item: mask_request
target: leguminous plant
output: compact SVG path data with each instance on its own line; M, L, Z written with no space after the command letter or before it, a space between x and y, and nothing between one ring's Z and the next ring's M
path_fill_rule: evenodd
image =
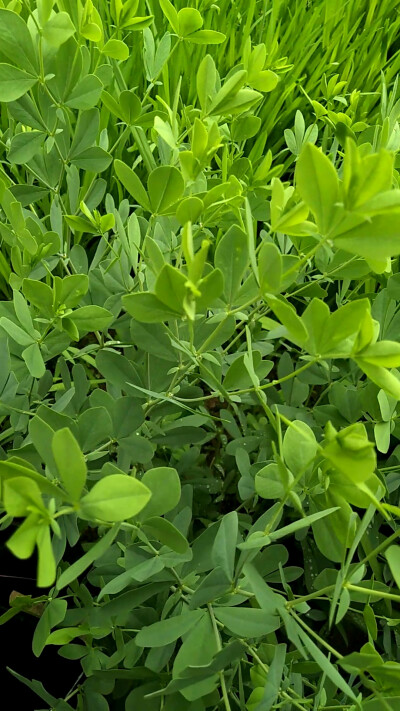
M21 575L14 579L2 565L1 586L9 598L0 613L5 636L11 618L37 615L33 637L26 641L34 660L49 651L78 673L72 688L61 675L34 679L15 665L2 674L3 691L13 676L34 693L36 711L397 711L400 707L400 200L400 6L398 0L3 0L0 4L0 527L3 547L19 561ZM32 558L37 576L32 582L24 572Z

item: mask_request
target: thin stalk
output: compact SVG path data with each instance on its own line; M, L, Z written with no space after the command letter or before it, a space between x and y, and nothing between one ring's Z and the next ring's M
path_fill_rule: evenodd
M338 659L342 659L343 655L338 652L328 643L323 639L308 625L304 621L298 614L291 610L291 614L295 619L301 627L306 630L309 635L313 637L332 654ZM360 589L363 590L363 588Z
M222 651L222 644L220 635L213 609L211 604L207 604L207 606L211 621L218 651ZM225 679L223 671L219 671L219 676L221 687L222 695L226 711L231 711L231 708L229 698L227 691Z
M398 595L368 588L364 588L360 586L354 585L350 583L345 583L344 586L348 590L360 593L374 597L380 597L397 602L400 602L400 595Z
M286 607L289 608L297 606L299 604L315 599L323 599L323 595L334 590L336 585L329 585L313 593L306 595L295 598L297 599L290 600L286 603Z

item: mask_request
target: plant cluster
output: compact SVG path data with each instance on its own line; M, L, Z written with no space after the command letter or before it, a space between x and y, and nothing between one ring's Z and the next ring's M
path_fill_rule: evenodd
M399 19L396 0L214 0L14 0L0 2L0 425L0 527L9 550L22 561L37 555L37 583L43 595L13 595L0 623L42 604L31 647L37 658L49 644L68 663L80 663L82 672L73 688L54 695L40 682L11 671L53 711L335 711L396 711L400 702L400 524L400 371L400 178Z

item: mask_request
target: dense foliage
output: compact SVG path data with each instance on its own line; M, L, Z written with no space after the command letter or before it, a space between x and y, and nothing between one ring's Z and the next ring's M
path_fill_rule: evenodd
M400 702L399 414L400 386L400 229L399 122L400 21L397 0L190 0L55 0L13 0L0 2L0 239L0 441L1 527L9 550L20 560L37 556L37 581L43 595L13 594L0 622L40 609L32 647L37 658L49 644L69 664L80 662L82 672L71 691L59 680L58 698L46 690L46 679L32 681L10 670L38 695L38 705L58 711L243 711L298 710L396 711Z

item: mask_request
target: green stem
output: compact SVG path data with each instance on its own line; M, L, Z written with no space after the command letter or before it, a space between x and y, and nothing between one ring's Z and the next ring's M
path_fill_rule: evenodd
M207 606L211 621L218 651L222 651L222 646L221 639L217 624L211 604L207 604ZM222 694L226 711L231 711L230 703L227 691L225 679L223 670L219 674L220 681Z
M317 243L313 249L312 249L297 262L288 270L282 275L281 280L282 281L288 277L291 274L296 271L297 271L313 257L320 247L321 247L328 241L328 237L324 237L321 241Z
M286 607L289 608L294 607L301 603L306 602L313 599L320 598L327 593L332 591L335 589L335 585L329 585L313 593L303 596L297 598L293 600L291 600L286 603Z
M236 329L240 329L235 337L223 350L224 354L230 350L235 344L243 335L246 329L241 327L244 325L248 325L257 315L257 319L260 318L268 313L269 309L265 309L265 303L254 308L250 313L247 318L240 321L236 328Z
M131 125L130 129L133 137L138 147L139 151L147 170L149 173L156 168L156 162L147 144L144 143L137 128ZM113 68L120 90L126 90L128 88L117 61L113 60Z
M371 558L375 557L389 546L394 540L400 536L400 527L392 535L387 538L378 546L360 561L355 565L354 571L358 569L369 561Z
M259 386L261 390L265 390L274 386L278 385L291 379L295 377L300 373L306 370L313 365L319 360L315 359L307 362L304 366L302 366L286 376L279 379L274 380L264 385ZM254 392L254 388L245 389L233 392L232 395L239 395Z
M200 347L196 353L201 354L207 351L208 346L223 327L225 324L230 314L228 312L224 319L222 319L214 330L203 343Z
M263 391L280 384L297 376L301 372L305 371L312 365L318 361L317 359L307 362L305 365L280 379L273 380L268 383L261 385L257 388L253 387L231 392L228 395L232 396L255 393L259 390ZM207 396L195 398L179 398L178 395L175 399L184 403L189 402L197 402L210 399L219 396L219 391L214 391Z
M309 635L313 637L332 654L338 659L342 659L343 655L338 652L328 643L323 639L310 627L303 620L298 614L291 610L291 614L295 619L301 627L306 630ZM363 591L365 589L359 588Z
M254 648L242 640L242 641L252 657L267 675L269 671L269 666L264 663L258 655ZM307 711L307 709L295 699L292 698L287 692L280 689L279 694L284 698L295 706L300 711ZM288 687L288 691L295 696L299 695L290 687Z
M343 587L351 591L362 593L366 595L369 595L373 597L380 597L391 600L396 602L400 602L400 595L398 595L368 588L366 588L349 583L345 583Z
M168 63L176 50L180 43L180 40L177 40L170 52L163 66L160 70L156 75L157 76L153 77L149 86L145 93L141 102L142 107L149 94L154 87L156 82L160 76L163 70L164 65Z
M263 386L259 386L254 389L258 400L268 419L273 429L276 431L277 427L276 420L270 408L267 404L265 394L263 398L262 387Z

